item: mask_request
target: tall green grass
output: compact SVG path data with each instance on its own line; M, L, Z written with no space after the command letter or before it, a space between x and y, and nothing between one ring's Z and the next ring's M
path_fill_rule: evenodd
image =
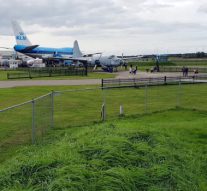
M207 155L206 151L207 147L207 116L206 112L202 112L179 109L145 115L141 115L89 126L57 130L53 130L46 138L45 143L34 146L23 147L13 158L9 159L0 165L0 190L70 190L136 190L147 191L158 190L167 191L165 190L202 191L207 190Z

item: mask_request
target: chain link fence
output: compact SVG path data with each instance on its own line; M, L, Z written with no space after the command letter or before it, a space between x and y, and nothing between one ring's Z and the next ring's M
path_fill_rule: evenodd
M40 142L49 129L53 128L58 129L73 127L84 126L93 124L108 120L118 119L124 116L132 116L178 108L196 109L198 110L207 111L206 105L207 99L207 84L198 84L184 85L180 83L176 85L152 86L144 86L139 88L135 87L131 88L112 88L105 89L99 88L63 91L55 91L30 101L1 110L0 111L0 151L1 153L10 148L15 149L15 145L21 145L30 142L34 144Z
M20 145L29 142L31 142L32 138L31 137L31 128L32 114L31 103L29 102L25 102L25 103L18 105L2 110L1 109L0 116L0 152L1 154L6 150L9 148L13 148L14 149L16 145Z
M44 135L49 129L49 128L53 127L53 92L48 94L27 102L9 107L0 111L0 152L2 156L5 152L6 154L8 150L15 150L16 146L23 145L29 143L33 144L38 142L42 139ZM1 156L0 159L1 161Z

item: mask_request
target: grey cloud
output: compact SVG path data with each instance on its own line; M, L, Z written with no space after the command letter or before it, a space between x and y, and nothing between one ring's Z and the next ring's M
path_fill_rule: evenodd
M148 1L140 0L134 0L124 3L124 1L100 0L93 0L89 1L75 0L70 1L64 0L40 0L42 1L34 0L14 0L8 1L0 0L1 5L0 10L0 18L5 18L0 21L1 29L1 33L6 35L7 34L12 35L10 21L14 19L22 21L28 25L38 24L41 28L37 28L32 32L41 31L42 27L53 27L59 28L63 26L70 28L76 27L81 28L87 28L94 30L112 30L116 29L118 30L122 29L122 30L134 28L137 29L138 28L145 29L154 28L159 31L160 21L153 21L146 19L140 19L135 13L143 11L160 8L168 8L172 6L168 3L159 3L155 1L147 0ZM134 7L136 11L132 13L132 10L126 10L123 5ZM165 23L161 26L169 28Z
M105 23L93 24L81 26L73 27L69 27L57 30L52 32L54 35L63 35L68 36L66 35L77 36L97 36L101 37L108 36L115 36L119 35L120 36L135 35L139 34L140 35L163 34L167 33L170 34L181 31L187 31L185 32L194 31L207 30L207 26L194 22L176 22L166 23L154 20L146 20L148 21L141 19L130 19L124 18L126 19L122 19Z
M103 29L104 28L111 26L112 28L117 27L121 27L125 26L124 22L130 23L129 20L140 19L133 17L133 12L128 11L123 7L124 3L121 4L117 1L107 0L104 1L100 0L83 1L79 0L68 1L64 0L56 1L58 0L44 0L40 1L36 0L14 0L8 1L0 0L1 7L0 8L0 18L5 18L0 21L1 28L1 33L11 35L10 20L16 19L22 21L28 25L31 25L35 23L43 27L52 27L71 26L69 27L88 25L97 26ZM144 6L145 9L156 6L157 7L166 7L167 5L155 3L151 4L147 4L142 0L136 1L130 1L130 3L125 3L127 5L132 5L133 2L135 7L137 7L137 11L141 11ZM38 32L41 28L37 29Z
M153 2L147 3L147 1L144 5L143 3L143 9L146 10L146 9L149 10L154 10L161 9L170 8L174 7L174 5L169 3L163 3Z
M207 3L201 5L200 6L197 11L199 14L199 12L206 13L207 13Z
M143 38L143 41L151 40L160 42L165 37L173 36L176 40L176 36L180 35L180 37L187 38L187 37L196 39L206 37L204 31L207 31L207 25L199 20L204 14L200 17L200 12L207 13L207 5L204 0L202 5L197 12L197 16L189 18L185 18L185 10L183 7L183 12L184 20L182 17L182 13L178 12L180 17L177 16L177 7L182 8L180 5L186 5L191 4L196 6L201 4L195 0L113 0L92 0L88 1L80 0L7 0L0 0L0 27L1 25L0 35L13 35L10 20L19 20L25 27L24 31L30 34L45 31L53 35L61 35L65 38L69 36L73 38L99 39L103 39L102 43L108 39L119 39L124 42L129 43L129 38L138 39L138 37ZM173 16L167 14L170 9L169 13L173 14ZM201 35L198 37L195 35Z
M78 0L70 1L60 1L52 0L48 1L44 0L40 1L26 1L24 0L20 1L16 0L10 1L1 1L0 2L1 5L0 10L0 17L5 19L0 21L0 25L2 26L4 34L6 31L4 30L10 26L10 20L14 19L21 20L28 24L32 24L37 23L40 25L47 27L57 27L70 25L71 27L84 24L93 23L106 22L117 15L122 14L125 10L114 4L113 1L108 0L104 1L82 1Z

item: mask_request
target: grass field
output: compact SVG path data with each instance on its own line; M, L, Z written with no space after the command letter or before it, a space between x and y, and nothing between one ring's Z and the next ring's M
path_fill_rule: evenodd
M158 65L163 66L185 66L194 67L192 66L198 67L196 66L203 67L207 67L207 59L190 59L174 58L169 58L169 62L167 63L161 63ZM134 61L128 63L128 65L138 66L138 69L144 71L146 71L146 69L150 69L156 65L155 62L155 61L149 59L149 61L138 61L134 62Z
M191 66L207 66L207 60L206 58L202 59L203 58L199 59L200 58L196 59L190 59L174 58L170 58L170 62L171 62L178 66L186 66L184 65Z
M133 88L123 89L116 89L104 91L98 89L91 91L71 91L61 92L66 89L75 90L87 87L69 87L65 86L61 87L23 87L6 89L2 89L0 94L1 104L1 108L6 107L26 101L49 92L52 90L59 90L62 91L54 95L54 115L55 129L64 129L70 127L75 127L89 125L101 122L101 107L105 99L106 107L106 114L107 120L111 120L119 118L119 108L121 104L124 109L124 116L128 117L133 115L149 113L166 110L178 107L201 110L206 111L206 100L207 88L206 84L193 84L195 85L171 86L151 87L147 89L142 88L138 89ZM32 112L32 104L28 104L18 108L1 113L0 114L0 150L1 154L0 161L4 161L11 157L19 146L31 142ZM51 100L49 96L40 100L35 103L35 114L36 130L43 134L48 131L51 123Z
M35 146L27 146L18 150L13 157L0 164L0 190L34 190L38 191L49 190L116 190L167 191L173 191L177 190L188 191L203 191L207 190L207 131L207 113L193 110L176 109L144 115L139 115L118 120L113 120L106 123L51 131L43 143Z
M32 87L22 87L6 88L0 89L0 109L1 109L17 104L33 99L39 96L41 96L50 92L53 90L59 91L69 89L71 90L76 89L86 88L93 87L97 87L95 86L36 86Z

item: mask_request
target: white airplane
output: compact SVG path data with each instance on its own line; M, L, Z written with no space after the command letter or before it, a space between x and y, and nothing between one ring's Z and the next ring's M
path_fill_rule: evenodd
M68 60L71 60L75 62L79 62L85 65L90 65L94 66L94 70L97 66L101 66L102 69L109 72L113 72L118 66L126 65L126 63L125 61L133 59L132 57L128 58L120 58L115 55L105 56L102 55L102 53L99 53L91 54L87 56L82 53L79 47L77 39L74 43L73 50L73 54L71 58L68 58ZM139 59L139 57L136 57L136 59Z

